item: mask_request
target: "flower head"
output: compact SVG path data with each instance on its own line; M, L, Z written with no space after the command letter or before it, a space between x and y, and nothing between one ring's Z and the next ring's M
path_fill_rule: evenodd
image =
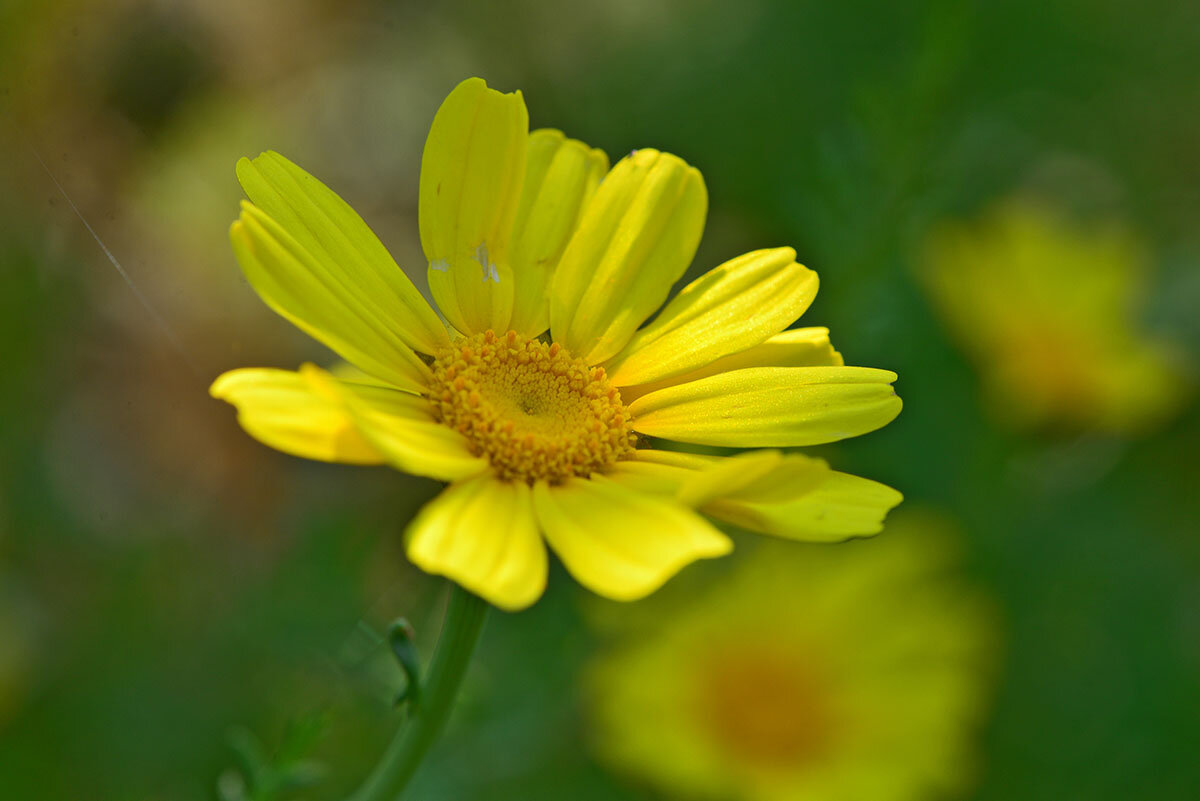
M848 798L881 801L952 797L972 775L972 732L984 712L995 639L993 615L984 599L955 575L953 534L941 519L922 513L889 522L886 538L868 547L806 549L763 543L706 593L664 593L621 616L621 628L589 669L587 686L594 750L611 767L652 784L672 797L757 801Z
M237 174L249 198L230 232L236 256L252 286L272 308L346 359L351 369L240 369L219 377L211 392L237 406L242 427L269 446L310 459L384 465L451 483L407 529L407 554L422 569L447 576L505 609L521 608L540 597L547 574L546 542L582 584L613 599L644 597L692 560L725 554L732 544L704 515L760 531L800 539L836 539L873 533L900 495L883 485L830 470L823 461L772 450L730 458L692 455L651 448L648 437L735 448L777 448L830 442L877 429L899 414L893 372L845 366L822 328L786 330L812 302L818 281L788 247L756 251L728 261L686 286L646 327L692 259L703 227L708 197L699 172L671 154L638 149L609 169L606 155L552 129L529 131L524 99L469 78L449 95L434 118L422 161L418 220L431 291L446 325L358 215L326 186L275 152L239 162Z
M973 224L945 224L930 238L926 286L952 331L980 365L991 398L1000 415L1018 426L1062 426L1125 433L1136 432L1161 420L1179 404L1185 384L1172 366L1167 346L1139 330L1135 315L1145 289L1148 261L1138 242L1119 225L1085 227L1071 223L1046 205L1012 200L1001 205Z

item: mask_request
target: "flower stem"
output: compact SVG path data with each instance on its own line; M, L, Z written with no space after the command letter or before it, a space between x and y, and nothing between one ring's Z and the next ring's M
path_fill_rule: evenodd
M439 734L449 714L479 636L488 606L483 600L452 583L450 595L442 629L419 701L409 721L396 734L378 763L360 787L346 801L394 801L398 799Z

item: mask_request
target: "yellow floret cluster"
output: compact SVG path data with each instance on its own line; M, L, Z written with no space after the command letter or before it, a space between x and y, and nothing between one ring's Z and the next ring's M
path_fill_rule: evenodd
M630 418L617 389L609 384L604 368L591 367L559 346L528 338L513 331L499 337L491 330L460 340L437 355L431 366L433 373L429 396L437 419L465 435L474 454L488 458L499 479L558 483L574 475L586 477L633 452L636 436L629 427Z

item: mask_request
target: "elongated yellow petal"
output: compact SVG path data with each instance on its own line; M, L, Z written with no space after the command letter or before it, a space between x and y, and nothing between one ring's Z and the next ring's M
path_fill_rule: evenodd
M357 291L348 286L344 272L336 265L324 262L310 253L276 222L250 202L243 202L241 219L232 225L230 235L235 255L250 284L273 310L362 370L401 389L417 391L424 387L429 375L428 368L403 340L390 322L381 317L377 307L365 305Z
M621 485L647 493L666 496L692 508L700 506L714 497L728 497L747 487L772 482L783 461L782 453L774 450L759 450L728 457L639 448L630 458L616 463L603 472L605 477Z
M451 486L421 510L407 530L407 554L412 562L426 572L447 577L502 609L518 610L529 606L543 594L547 573L547 554L536 525L529 486L522 482L501 482L490 476L480 476Z
M803 314L817 293L818 275L795 261L795 251L789 247L751 252L724 263L694 281L673 298L653 322L636 333L622 352L604 365L612 382L619 386L648 383L698 370L722 357L744 351L779 333Z
M683 468L690 470L703 470L726 457L714 455L671 450L661 450L649 448L639 448L632 455L632 459L641 462L666 465Z
M436 314L363 220L344 200L318 180L278 153L266 152L252 160L244 158L237 163L237 176L252 203L277 223L332 276L337 277L344 293L358 309L370 314L371 318L414 350L430 354L449 343L448 333Z
M515 295L510 328L527 336L537 336L549 327L549 288L551 277L588 201L608 170L609 162L605 153L565 136L558 130L542 129L530 133L526 174L521 200L513 230L510 251L515 283Z
M752 531L806 541L824 542L874 534L881 530L885 514L903 500L901 494L878 482L831 470L826 461L799 454L781 454L777 451L758 451L726 457L644 449L638 451L634 459L615 464L612 478L626 486L671 497L698 508L702 513Z
M729 495L748 485L770 478L783 462L783 454L774 450L758 450L718 459L702 470L694 472L682 485L676 496L680 502L692 507L701 507L711 499Z
M857 536L869 536L881 530L885 514L903 500L901 494L881 483L831 470L825 461L800 454L782 454L777 451L755 451L730 457L641 449L630 459L616 463L605 474L610 480L636 491L667 497L697 509L706 515L760 533L813 542L838 541Z
M723 490L709 494L710 499L729 499L751 503L769 504L790 502L822 485L833 473L826 461L801 454L785 454L770 472L759 471L748 479L727 484Z
M902 501L902 495L886 485L856 476L826 469L826 474L814 487L801 486L793 498L772 503L751 501L734 498L712 500L702 508L705 513L752 531L805 541L830 542L878 533L888 512Z
M341 361L333 364L327 369L330 375L339 380L359 384L373 384L381 386L391 386L364 372L348 362Z
M607 479L627 488L643 493L675 498L683 484L692 476L692 470L674 465L643 461L636 459L628 459L619 461L607 468L603 474Z
M756 483L772 472L780 459L780 452L772 450L754 451L732 457L706 455L644 448L636 450L629 458L611 465L603 474L607 479L627 487L652 494L666 496L690 507L696 507L711 497L728 495L749 484Z
M697 372L721 372L749 367L766 367L844 366L843 356L831 346L828 327L805 327L782 332L769 338L761 344L718 360Z
M798 454L783 454L776 450L757 450L731 456L721 456L652 449L638 449L631 459L613 465L614 479L633 486L643 483L659 494L667 494L690 506L702 507L714 499L733 499L758 503L776 503L791 500L821 484L831 472L826 461Z
M810 327L785 331L770 337L760 344L718 359L702 367L682 374L635 386L620 386L622 400L627 404L648 393L670 386L686 383L717 374L750 367L844 366L844 361L841 354L832 347L829 337L829 329L822 327Z
M573 478L561 485L536 484L533 490L535 510L544 535L571 574L582 584L600 595L616 600L636 600L654 591L679 570L696 559L722 555L730 551L733 543L699 516L678 504L639 493L599 477L588 479Z
M736 447L782 447L820 444L859 435L888 424L899 412L902 404L890 385L897 377L889 371L857 367L809 367L787 368L762 367L737 370L658 390L635 400L630 406L634 429L648 435L692 443Z
M550 304L550 320L553 339L590 363L603 362L623 349L639 325L663 303L672 285L680 278L694 254L703 228L707 207L707 193L699 172L675 156L644 148L619 161L588 204L553 277Z
M296 371L262 368L245 368L223 373L211 386L210 395L236 406L240 425L257 440L277 450L308 459L355 464L382 464L385 457L365 440L340 404L316 392Z
M480 474L488 469L488 461L472 454L467 441L461 434L435 420L429 402L423 397L376 385L339 381L324 370L310 364L302 366L300 374L315 391L338 403L366 441L391 465L405 472L447 481L451 481Z
M509 259L509 239L521 196L528 142L528 114L520 91L507 95L488 88L483 79L471 78L458 85L443 102L435 117L423 152L419 192L419 223L422 246L429 263L428 277L432 294L451 325L466 335L492 329L503 333L508 327L514 300L513 275Z

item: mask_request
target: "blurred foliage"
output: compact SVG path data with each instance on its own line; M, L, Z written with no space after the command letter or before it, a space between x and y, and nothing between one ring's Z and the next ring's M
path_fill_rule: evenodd
M1200 412L1194 400L1165 429L1147 437L1021 435L993 425L972 369L932 312L915 276L921 241L935 221L966 218L1016 190L1032 190L1063 207L1123 219L1144 237L1157 271L1143 325L1196 359L1200 352L1200 155L1200 7L1185 0L952 3L631 0L587 6L530 0L506 4L309 1L260 4L9 0L0 14L0 344L0 672L0 785L6 798L212 799L238 758L226 743L233 728L254 732L268 765L315 759L331 773L304 797L336 797L369 767L398 719L391 702L404 679L379 632L400 613L413 620L422 654L435 639L441 586L404 564L398 534L434 485L383 471L302 463L253 444L204 390L223 368L329 358L261 306L236 271L225 234L239 195L232 171L236 156L276 147L301 162L357 206L419 283L415 204L420 147L437 102L466 74L527 93L535 126L557 126L616 156L643 145L673 150L704 171L713 204L694 273L751 248L790 243L822 277L822 291L804 323L829 326L850 361L896 369L907 408L895 424L873 436L820 450L839 466L886 482L964 523L970 575L998 599L1008 634L976 799L1191 799L1200 780L1193 744L1200 739ZM547 597L526 614L492 616L455 721L421 773L411 797L426 799L653 798L607 774L589 756L576 679L596 647L582 592L556 572ZM58 181L173 333L140 305L54 184ZM323 733L298 756L290 732L319 717ZM701 583L720 565L688 570Z

